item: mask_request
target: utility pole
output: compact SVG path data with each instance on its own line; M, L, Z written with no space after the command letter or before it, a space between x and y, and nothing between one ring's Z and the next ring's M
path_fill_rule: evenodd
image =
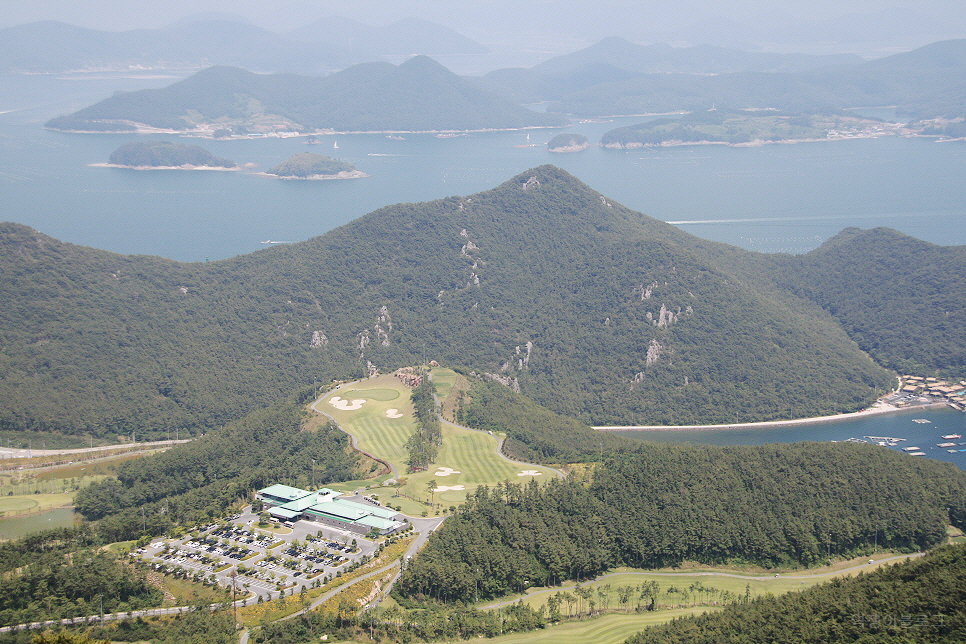
M236 597L236 583L237 573L236 569L233 569L231 574L232 584L232 601L233 613L234 627L237 628L238 621L237 620L237 608L235 599Z

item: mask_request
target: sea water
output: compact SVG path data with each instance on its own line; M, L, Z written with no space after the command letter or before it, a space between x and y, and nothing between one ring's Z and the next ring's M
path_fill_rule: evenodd
M966 211L966 143L895 137L737 148L715 145L648 148L628 151L594 147L578 153L552 154L545 145L560 129L476 133L441 139L431 134L361 134L322 136L320 145L306 145L304 138L233 140L181 139L261 172L298 152L313 151L353 163L371 178L339 181L286 181L256 176L250 172L178 171L140 171L90 166L107 161L111 152L125 142L149 139L179 140L176 135L70 134L44 130L42 124L51 117L73 111L119 91L169 85L174 77L100 76L0 76L0 208L2 219L26 224L59 239L122 253L154 254L185 261L215 260L258 250L264 241L298 241L323 233L385 205L470 194L493 187L530 168L547 163L556 164L613 200L702 237L761 252L806 252L846 227L888 226L936 244L966 244L962 221ZM585 134L594 143L608 130L644 120L643 116L575 123L565 130Z
M780 427L703 430L627 431L615 432L623 436L645 441L723 445L757 445L773 443L792 443L804 441L846 441L851 439L876 444L875 440L867 437L887 437L901 440L882 448L902 452L905 448L919 447L926 457L955 463L960 469L966 469L966 414L949 408L922 408L867 416L862 418ZM945 440L941 436L960 434L962 438ZM941 448L937 445L951 442L956 444L952 447ZM909 456L909 458L922 458L922 456Z

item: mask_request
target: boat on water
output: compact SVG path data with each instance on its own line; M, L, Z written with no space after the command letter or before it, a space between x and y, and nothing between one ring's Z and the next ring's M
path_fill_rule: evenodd
M333 148L334 149L338 149L339 146L338 145L337 141L334 141Z
M900 442L906 441L906 439L894 437L876 436L865 436L864 438L877 445L890 447L894 447Z
M925 452L919 451L917 452L913 452L909 453L909 455L914 456L924 456L926 455Z
M943 442L945 443L941 443L937 444L937 447L943 448L947 448L952 447L958 445L954 442Z
M959 434L946 434L948 435L943 435L940 437L946 440L950 440L959 439L963 437Z
M921 448L917 446L912 446L908 447L902 448L902 451L911 453L912 452L916 452L921 450Z

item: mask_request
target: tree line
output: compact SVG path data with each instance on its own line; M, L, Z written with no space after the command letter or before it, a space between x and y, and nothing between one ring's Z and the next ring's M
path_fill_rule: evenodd
M616 565L650 568L671 566L686 560L712 564L753 564L763 566L812 566L829 558L871 552L873 545L902 550L920 550L937 545L945 538L945 525L966 523L966 475L950 464L915 459L870 445L808 444L735 447L643 445L636 450L606 457L589 484L573 480L479 488L459 511L439 528L413 563L406 569L394 591L402 601L454 602L497 597L534 585L549 585L590 578Z

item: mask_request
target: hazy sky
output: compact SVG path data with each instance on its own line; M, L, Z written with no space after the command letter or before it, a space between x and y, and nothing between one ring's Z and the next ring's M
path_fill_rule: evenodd
M283 32L325 17L340 15L373 25L384 25L411 15L443 24L485 44L554 49L571 51L607 36L619 35L639 43L662 42L684 45L704 43L771 50L854 51L861 48L904 50L941 39L966 37L966 0L920 0L916 2L885 0L803 0L780 2L773 0L659 0L449 0L0 0L0 26L6 27L38 20L52 19L90 28L113 30L160 27L199 12L219 12L237 15L268 29Z

